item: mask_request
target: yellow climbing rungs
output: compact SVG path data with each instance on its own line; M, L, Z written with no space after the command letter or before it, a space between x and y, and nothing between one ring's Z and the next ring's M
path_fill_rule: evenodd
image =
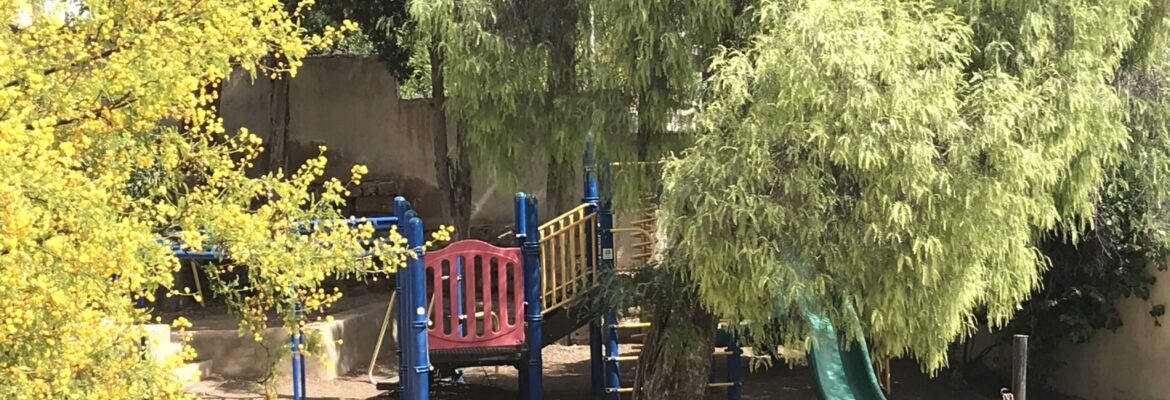
M733 352L724 350L722 351L717 351L713 352L712 356L729 356L734 354Z
M612 360L621 362L622 361L635 361L639 359L639 355L625 355L627 356L622 356L612 357Z
M616 327L618 329L640 329L647 328L651 327L651 323L647 322L639 322L635 323L631 323L617 324Z

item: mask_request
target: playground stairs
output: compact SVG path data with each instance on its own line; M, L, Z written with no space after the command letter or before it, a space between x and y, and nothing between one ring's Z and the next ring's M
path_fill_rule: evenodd
M145 327L147 334L145 339L148 355L160 361L173 357L181 357L185 345L177 333L173 333L170 326L166 324L150 324ZM210 374L212 361L208 360L201 361L197 360L186 362L172 372L185 387L189 387L198 382L203 377Z

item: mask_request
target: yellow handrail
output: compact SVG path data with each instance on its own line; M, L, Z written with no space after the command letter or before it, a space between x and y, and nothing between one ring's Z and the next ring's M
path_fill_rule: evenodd
M596 242L588 237L596 234L597 213L589 210L590 204L582 204L539 226L540 240L542 310L545 314L563 306L595 286L597 281L595 262L588 256L597 252Z

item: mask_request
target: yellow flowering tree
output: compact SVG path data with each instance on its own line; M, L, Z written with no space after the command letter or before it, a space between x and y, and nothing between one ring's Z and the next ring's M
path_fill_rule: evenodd
M214 109L216 92L206 91L238 67L257 75L294 74L301 58L312 48L327 45L351 24L317 35L306 35L298 24L301 6L290 12L280 0L119 0L47 1L0 0L0 17L7 26L0 30L0 227L0 398L162 399L184 396L169 371L178 360L159 362L141 355L140 341L149 312L133 306L138 295L154 301L154 293L170 293L179 263L173 254L172 243L194 251L215 250L226 258L205 269L242 320L241 327L255 334L267 326L266 313L274 310L292 328L300 322L293 309L300 302L312 313L336 298L320 284L327 278L390 272L408 255L397 235L375 241L369 224L351 230L331 227L350 185L359 182L365 167L356 166L350 183L328 178L320 191L309 191L310 184L322 180L325 158L314 159L292 172L250 178L245 173L260 151L260 139L246 131L226 133ZM305 220L325 221L309 234L300 234ZM284 61L274 67L259 62L267 55ZM378 264L364 254L381 255Z

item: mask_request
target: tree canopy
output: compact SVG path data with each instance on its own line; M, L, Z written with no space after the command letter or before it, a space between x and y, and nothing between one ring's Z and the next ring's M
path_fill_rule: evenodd
M1125 68L1165 58L1165 2L1141 0L1053 1L853 1L803 0L551 1L545 2L417 0L409 6L422 40L443 52L449 112L467 131L475 154L496 172L521 174L525 154L536 148L562 160L576 158L587 131L595 134L604 160L665 162L665 168L641 168L661 181L661 217L669 242L667 266L697 288L702 306L722 318L749 322L755 337L775 336L799 348L809 338L801 309L821 313L851 337L866 336L881 355L915 355L929 371L945 366L947 345L973 332L979 314L1002 326L1039 285L1049 261L1038 246L1043 236L1073 242L1094 226L1107 177L1129 157L1159 156L1156 150L1127 154L1127 146L1144 141L1127 122L1151 116L1123 85ZM1152 168L1157 163L1137 162L1127 168ZM780 324L763 324L778 315Z
M1147 1L993 2L893 1L856 2L763 0L755 8L757 24L746 47L725 49L715 57L709 102L703 107L697 142L667 165L663 211L667 229L687 274L698 286L704 304L719 315L761 322L778 309L810 308L827 316L851 337L866 336L880 354L916 356L928 371L945 366L947 345L975 329L975 311L984 310L993 324L1003 325L1037 285L1048 262L1037 249L1037 235L1051 230L1072 237L1091 222L1107 170L1118 162L1127 145L1126 105L1111 82L1134 42ZM800 314L791 313L783 336L790 344L803 340ZM808 302L810 296L834 300Z
M322 310L339 295L321 286L326 277L392 271L406 257L398 236L375 243L374 253L386 256L383 265L359 256L372 230L368 224L358 229L331 229L349 183L359 182L366 169L356 165L351 182L330 179L316 195L308 187L323 175L325 158L312 159L285 179L278 173L252 178L245 174L259 152L260 138L245 131L226 133L213 107L217 93L206 89L239 67L255 75L297 70L301 58L313 48L327 45L351 25L309 36L298 23L300 6L290 14L280 0L216 0L94 1L70 2L14 1L0 5L0 16L8 25L0 35L0 177L0 324L0 398L106 399L184 397L170 370L182 360L141 357L142 325L152 320L149 309L136 308L134 299L156 300L154 294L181 295L172 278L180 266L171 246L198 251L220 251L226 259L205 268L217 292L241 318L241 331L259 336L273 310L291 332L309 321L296 310L299 303L310 313ZM301 222L312 219L326 221L310 234L300 235ZM268 53L284 56L274 68L258 61Z

